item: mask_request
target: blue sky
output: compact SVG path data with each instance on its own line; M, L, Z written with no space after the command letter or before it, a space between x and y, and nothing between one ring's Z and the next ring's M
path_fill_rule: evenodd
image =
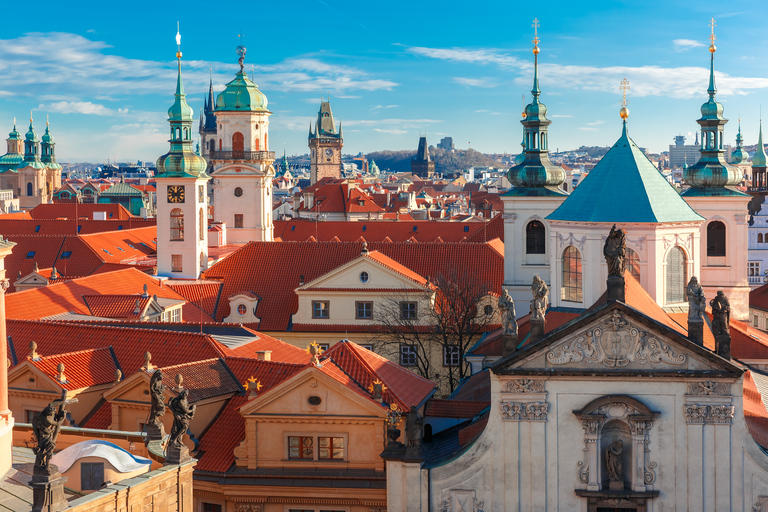
M270 101L270 150L305 154L308 123L317 111L320 95L329 91L336 120L344 123L345 153L416 148L419 134L426 132L431 144L449 134L461 149L470 146L483 152L520 152L522 95L531 100L533 17L539 18L541 98L550 111L550 148L573 149L583 145L610 145L620 136L619 81L629 78L630 134L639 145L655 151L666 149L674 135L694 133L707 86L709 18L717 18L716 70L718 97L725 107L727 141L735 139L739 114L746 144L756 143L761 103L768 105L768 69L761 59L768 51L767 1L530 2L367 2L339 0L286 0L275 2L186 2L181 9L169 2L96 3L84 2L13 2L3 6L6 22L0 34L0 134L10 131L13 116L25 133L30 109L40 134L49 115L60 161L154 160L167 150L166 115L175 86L176 21L181 23L184 80L190 106L200 111L211 67L215 86L220 90L238 69L235 51L240 33L247 48L246 66Z

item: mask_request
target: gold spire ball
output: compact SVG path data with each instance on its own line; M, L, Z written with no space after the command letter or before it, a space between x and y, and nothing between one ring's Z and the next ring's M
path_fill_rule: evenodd
M710 41L710 45L709 50L712 54L716 51L716 47L714 43L715 43L716 37L714 33L714 29L716 25L716 23L714 17L712 17L710 23L711 30Z
M629 115L629 110L627 107L626 91L630 89L628 80L625 77L621 82L619 87L622 92L622 107L620 110L620 116L625 122Z

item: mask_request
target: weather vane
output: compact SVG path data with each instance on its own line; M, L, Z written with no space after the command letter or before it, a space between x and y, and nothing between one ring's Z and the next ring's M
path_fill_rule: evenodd
M714 31L715 26L716 28L716 22L714 17L712 17L709 24L711 29L710 42L711 43L710 48L710 52L714 53L716 49L715 43L716 37Z

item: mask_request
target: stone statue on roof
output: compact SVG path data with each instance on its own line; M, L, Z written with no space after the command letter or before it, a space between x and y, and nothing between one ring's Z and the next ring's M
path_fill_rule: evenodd
M501 315L501 323L503 331L502 335L509 336L517 336L518 332L518 325L515 318L515 309L513 300L509 294L507 289L504 289L502 294L498 301L498 305Z
M712 322L712 331L715 336L726 335L730 334L729 326L730 314L730 305L728 300L723 291L719 290L717 293L716 297L710 300L710 306L712 310L713 319Z
M706 306L706 299L704 295L703 289L695 275L690 280L685 291L689 306L688 319L698 321L702 320L702 316L705 312Z
M420 448L423 436L423 417L420 415L415 406L411 406L410 410L406 416L406 421L405 430L408 448Z
M34 474L50 476L59 470L54 466L51 466L50 461L55 449L59 433L66 418L66 413L65 408L67 404L76 403L77 399L67 400L67 390L63 388L61 399L51 402L40 412L35 415L32 421L32 426L34 435L37 445L33 450L36 456L34 464Z
M547 307L548 307L548 288L545 282L537 275L535 275L531 287L533 297L530 306L531 320L544 320Z
M189 390L185 389L176 397L171 398L168 405L174 416L174 421L170 432L169 445L178 448L183 447L183 436L189 428L189 424L194 416L196 409L196 405L189 405L188 400Z
M159 438L164 437L164 428L162 418L166 414L166 409L164 401L164 394L166 387L163 383L163 374L161 370L155 370L151 377L149 386L150 390L151 405L148 419L147 420L148 434L155 432L160 434ZM154 438L159 436L151 435Z
M603 252L608 268L608 276L623 277L625 268L626 246L626 237L625 232L621 229L617 229L614 223L604 244Z

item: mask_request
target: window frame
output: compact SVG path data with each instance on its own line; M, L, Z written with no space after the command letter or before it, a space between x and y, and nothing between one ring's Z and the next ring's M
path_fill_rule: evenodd
M713 220L707 224L706 233L706 253L707 257L727 257L727 228L724 222L717 220Z
M283 433L284 451L284 460L291 462L302 462L325 463L329 462L335 464L349 462L349 454L348 450L349 442L349 433L335 431L329 432L287 431ZM319 454L320 450L320 438L332 438L341 439L342 445L342 458L320 458ZM290 457L291 450L290 442L291 438L312 439L312 457Z
M561 286L561 301L579 303L583 303L583 265L580 251L574 245L569 245L562 251ZM574 261L574 269L571 268L571 261Z
M443 345L443 367L459 367L461 364L461 347L457 345Z
M399 362L400 366L406 367L411 366L417 366L417 362L418 352L416 345L412 344L400 344L399 355ZM406 361L405 357L409 357L408 361Z
M171 272L183 272L183 258L181 254L171 254Z
M180 208L173 208L169 214L170 220L170 241L184 241L184 211Z
M235 213L234 216L234 228L237 229L243 229L244 227L244 214L240 213Z
M546 255L546 228L543 223L537 219L532 219L526 226L526 254L531 255Z
M80 486L82 491L96 491L101 488L105 481L104 466L105 466L104 462L80 462L80 467L81 477ZM101 476L101 482L97 484L93 482L96 474L97 476L98 472L89 471L89 479L84 478L86 468L96 469L100 468ZM88 486L85 485L87 481Z
M371 320L373 317L373 301L355 301L355 319L364 320ZM361 307L365 308L365 306L369 306L368 309L368 316L361 316L360 311Z
M399 305L400 313L400 320L418 320L418 303L415 301L400 301ZM412 312L410 306L413 306ZM407 307L407 309L403 308Z
M330 319L330 301L324 300L326 301L318 300L312 300L311 303L311 313L313 319L323 319L325 320ZM326 312L325 316L318 315L318 311L322 311L323 309L318 310L317 307L324 304L325 306L324 311Z

